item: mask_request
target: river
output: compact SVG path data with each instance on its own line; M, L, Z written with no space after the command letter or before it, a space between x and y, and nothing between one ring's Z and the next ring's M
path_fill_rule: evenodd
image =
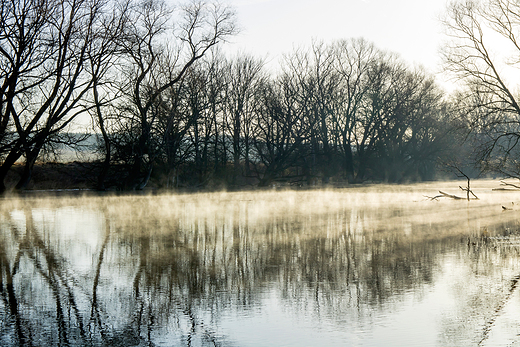
M434 182L412 185L378 185L337 189L137 195L97 195L83 196L27 194L24 198L6 197L0 201L0 346L411 346L510 346L520 344L520 224L520 191L496 191L500 181L482 180L473 182L473 190L480 200L429 199L441 191L465 197L458 187L465 182Z

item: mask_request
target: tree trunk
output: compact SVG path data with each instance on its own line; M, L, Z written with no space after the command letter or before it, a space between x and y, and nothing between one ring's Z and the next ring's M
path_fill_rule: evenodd
M234 123L233 136L233 179L232 184L237 184L237 179L240 172L240 133L241 123L240 114L237 112L235 115Z
M32 173L34 165L39 155L44 143L44 139L48 136L46 135L39 138L33 149L26 154L26 159L23 171L21 177L15 187L15 190L22 190L26 188L30 181L32 177Z
M93 85L93 93L96 107L96 111L98 119L100 131L101 131L103 138L105 150L105 156L104 160L102 164L101 170L98 176L96 189L101 191L105 191L105 181L110 167L111 153L111 147L110 140L106 131L105 126L103 115L101 109L101 105L97 88L97 79L95 79Z
M258 184L259 187L266 187L271 183L273 179L271 175L269 174L264 174L264 175L260 180Z
M366 172L367 160L364 149L361 147L358 151L357 155L358 163L357 171L355 176L355 180L358 184L364 180Z
M5 184L5 179L7 175L16 161L21 157L21 153L17 151L11 151L6 158L3 163L0 167L0 194L4 194L7 190L7 188Z
M22 174L18 182L15 187L15 190L19 191L25 189L31 180L33 168L36 158L32 158L32 155L29 155L26 159L26 160Z
M110 167L111 154L110 153L111 147L108 138L105 138L105 134L103 134L104 139L105 143L105 156L104 160L102 164L101 170L98 176L97 184L96 189L102 191L106 189L105 185L105 181L109 171Z
M135 156L134 154L134 161L129 171L129 175L126 180L123 188L126 190L130 189L131 190L135 190L140 185L139 183L142 164L142 160L140 155L136 154Z
M344 139L343 143L344 159L344 165L345 175L347 180L352 183L352 182L354 178L354 163L352 149L350 142L351 141L345 141Z
M141 172L144 165L144 154L147 153L147 147L149 136L148 124L146 124L146 119L142 116L141 124L142 128L141 133L138 140L136 152L134 155L134 161L132 166L131 166L129 175L126 181L125 188L126 189L138 190L142 184L141 179Z
M6 167L5 169L3 164L0 168L0 194L5 194L5 193L7 190L7 188L5 184L5 177L6 177L9 170L6 170Z
M250 148L249 140L246 136L245 141L245 174L246 176L250 176L250 160L249 156Z

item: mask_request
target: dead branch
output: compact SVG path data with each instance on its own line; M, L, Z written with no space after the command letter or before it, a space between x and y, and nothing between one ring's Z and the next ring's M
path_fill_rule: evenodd
M466 192L466 200L470 201L471 200L479 200L479 198L471 191L470 186L470 177L463 172L457 165L451 164L445 164L450 168L451 168L457 177L461 178L465 178L467 181L467 187L463 189L460 185L459 187L461 190ZM454 199L463 199L465 198L456 197L453 195L449 195L447 196ZM473 195L473 198L470 197L470 194Z
M439 193L444 197L445 197L457 200L466 200L466 198L461 197L454 195L448 194L439 190Z
M459 186L459 187L461 190L471 194L474 198L474 200L480 200L472 191L469 187L469 183L468 182L468 187L466 188L461 187L463 186ZM468 198L466 199L470 200L469 195L468 193Z
M450 198L456 200L468 200L468 198L464 197L462 197L450 194L444 192L439 190L440 195L432 196L434 197L424 195L424 197L430 200L431 201L435 200L438 201L440 197L441 198ZM473 196L473 198L470 197L469 200L479 200L479 199L470 189L470 192ZM461 189L465 191L467 190L463 188L462 188Z
M495 188L491 190L495 191L515 191L520 190L520 186L519 186L515 184L509 183L502 180L501 181L501 186L505 186L507 187L506 188L502 187L503 188ZM513 189L509 188L507 188L508 187L513 187Z
M520 186L510 183L506 182L501 180L501 185L510 186L511 186L517 189L520 189Z

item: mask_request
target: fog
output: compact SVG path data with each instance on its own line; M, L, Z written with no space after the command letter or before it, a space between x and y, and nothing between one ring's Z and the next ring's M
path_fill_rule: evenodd
M409 185L376 185L324 190L279 190L147 195L43 196L7 197L2 200L0 226L1 315L0 322L0 344L7 346L29 345L114 346L252 346L285 345L451 346L504 345L518 341L515 311L520 304L516 286L519 276L518 191L492 191L501 184L497 181L474 181L471 189L481 200L431 199L439 190L464 197L457 181Z

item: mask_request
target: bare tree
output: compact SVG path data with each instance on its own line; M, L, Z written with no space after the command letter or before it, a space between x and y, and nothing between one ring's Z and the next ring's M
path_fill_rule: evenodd
M46 76L39 76L35 73L53 54L52 44L42 45L43 34L50 29L51 25L48 20L49 16L55 15L56 3L48 2L22 1L4 1L0 8L0 76L1 80L0 95L0 134L1 154L5 156L14 145L14 141L10 134L15 131L12 117L16 115L17 98L23 91L18 87L19 81L31 80L32 84L41 83Z
M208 141L208 148L207 159L212 163L212 167L207 169L215 179L214 183L221 184L225 175L227 162L226 129L224 122L225 96L225 92L227 88L225 75L226 71L226 59L216 50L207 63L208 79L205 86L208 108L205 120L206 141Z
M301 93L300 86L294 75L284 74L275 81L266 83L259 91L259 102L255 113L254 124L254 143L255 151L258 161L255 170L258 175L260 186L267 186L275 179L283 179L286 170L295 168L304 155L305 147L308 147L311 136L311 131L314 126L314 119L309 117L307 112L309 100L300 99Z
M369 71L377 59L383 54L372 45L363 39L356 39L354 40L344 40L336 43L336 69L340 75L341 83L341 88L339 106L334 114L333 119L334 127L336 130L335 135L339 137L337 140L341 145L341 153L343 157L343 163L346 177L350 181L354 180L355 172L354 157L353 150L357 149L355 141L356 135L356 126L364 106L364 101L366 100L369 89L368 77Z
M133 164L126 186L136 189L142 189L147 183L152 171L157 152L151 141L151 131L157 120L157 115L152 111L159 98L180 82L190 67L213 47L236 32L234 17L234 12L229 8L217 3L195 0L181 7L178 15L160 0L142 1L136 6L127 38L126 47L128 59L128 77L132 82L127 94L134 107L135 120L140 132L137 142L133 149ZM176 113L171 113L170 118L173 122ZM179 18L178 23L171 23L174 18Z
M219 50L215 49L190 67L177 89L169 89L173 93L166 98L161 98L161 115L155 132L161 134L163 145L162 162L156 164L162 165L167 178L166 186L185 184L205 185L215 178L215 174L221 169L221 152L223 148L222 144L226 139L225 127L223 119L224 100L227 88L225 74L227 68L224 56ZM182 171L183 175L178 175ZM171 117L175 113L175 117Z
M323 183L328 183L330 179L336 172L336 163L337 143L334 134L336 130L333 126L334 115L338 106L337 103L339 100L338 95L340 91L340 77L334 65L335 61L334 48L332 45L326 45L322 42L314 42L308 57L308 64L306 73L306 77L302 82L304 83L305 95L301 96L311 100L310 109L311 116L315 121L315 127L314 131L315 137L312 141L314 144L313 153L317 155Z
M4 181L13 164L23 156L25 157L25 166L17 188L23 188L30 180L32 168L46 142L49 138L67 128L76 117L85 111L79 104L91 86L91 80L85 76L85 62L88 56L87 52L92 41L94 25L107 2L82 0L78 1L28 1L3 2L0 19L0 43L2 58L2 80L1 135L4 140L7 133L9 140L8 144L4 142L5 156L0 169L0 192L4 192L6 188Z
M94 35L89 47L88 54L87 70L92 80L92 95L91 102L85 105L91 112L93 122L100 131L104 157L97 181L96 188L100 190L105 190L105 181L110 167L112 147L107 123L110 119L109 114L117 113L113 106L122 95L117 85L119 78L120 64L123 52L119 47L125 39L125 32L128 26L130 1L115 3L112 9L102 14L94 29Z
M225 99L226 100L225 117L226 127L232 140L233 164L233 169L232 184L237 184L237 177L242 174L241 169L240 160L244 157L244 164L245 174L249 175L250 162L252 123L252 116L255 105L257 90L263 82L265 78L262 72L264 62L247 55L243 55L231 60L228 64L226 75L228 80L226 84L227 87Z
M461 99L460 112L470 125L477 150L476 159L484 170L497 171L509 176L520 177L520 149L518 145L520 140L520 107L515 89L517 86L512 77L517 71L520 54L520 48L517 35L520 28L520 2L509 0L491 0L486 2L468 1L455 1L449 6L447 16L444 22L451 40L444 54L446 68L451 71L466 84L466 94Z

